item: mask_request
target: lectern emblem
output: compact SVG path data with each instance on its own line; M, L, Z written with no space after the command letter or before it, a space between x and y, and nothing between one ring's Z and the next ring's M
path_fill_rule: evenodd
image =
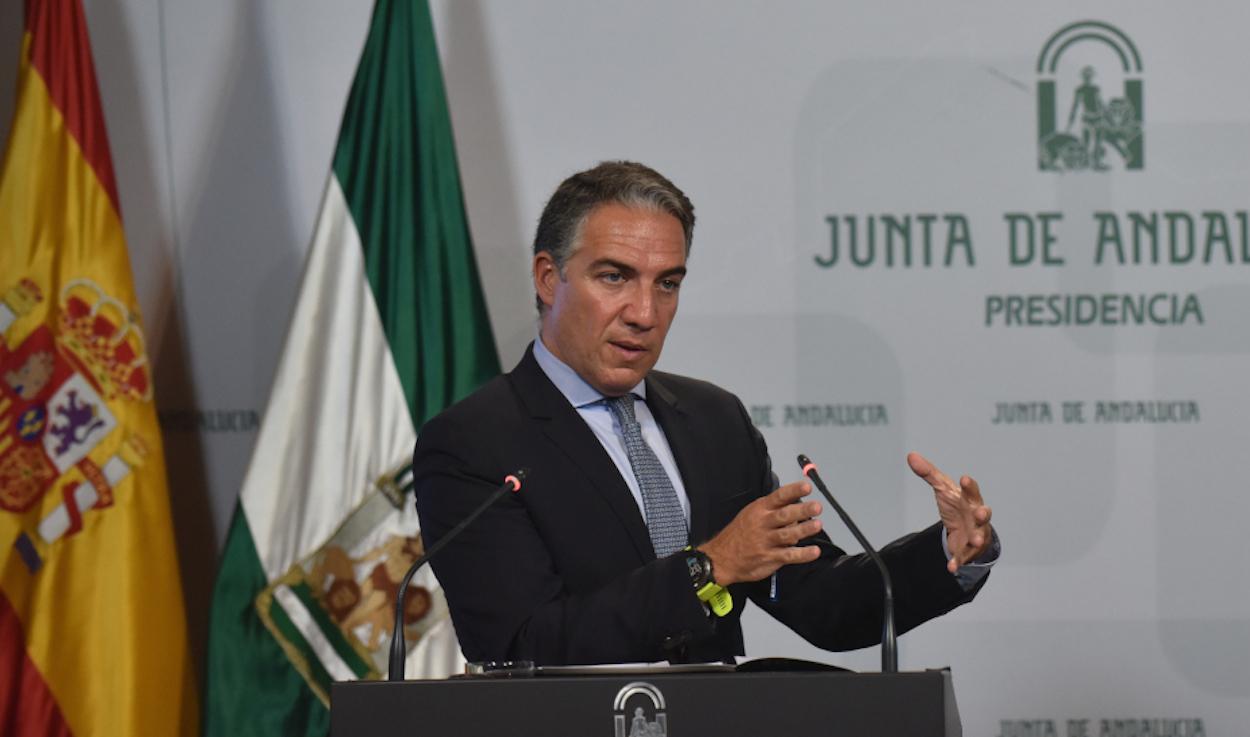
M646 682L634 682L626 685L616 695L614 706L615 737L667 737L667 717L665 711L665 700L658 688Z

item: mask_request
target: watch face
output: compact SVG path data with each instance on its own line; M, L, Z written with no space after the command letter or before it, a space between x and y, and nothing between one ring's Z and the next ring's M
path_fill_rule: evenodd
M689 554L686 559L690 576L696 587L699 587L707 583L710 573L708 561L703 555L693 554Z

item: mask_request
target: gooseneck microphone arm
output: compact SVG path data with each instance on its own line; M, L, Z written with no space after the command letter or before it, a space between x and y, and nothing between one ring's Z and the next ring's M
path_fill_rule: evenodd
M404 635L404 616L406 595L409 584L416 572L440 550L500 498L510 492L519 492L521 483L529 473L529 469L523 468L505 478L504 482L470 514L444 535L410 566L397 591L393 630L388 668L388 681L402 681L404 676L404 666L406 655L406 647Z
M897 639L894 614L894 604L891 578L886 566L876 550L868 541L850 517L834 498L820 477L815 464L805 454L799 454L797 459L804 475L812 482L834 509L865 551L874 562L880 571L884 589L883 606L882 651L882 665L881 669L883 673L898 673Z

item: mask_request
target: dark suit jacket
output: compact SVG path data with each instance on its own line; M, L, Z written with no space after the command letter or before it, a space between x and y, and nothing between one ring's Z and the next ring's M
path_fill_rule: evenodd
M734 610L724 618L708 617L695 596L683 555L656 560L641 512L612 461L582 419L536 364L531 348L512 372L497 378L422 427L413 460L417 503L425 543L430 546L495 490L506 475L523 466L532 469L520 493L502 498L431 561L443 587L464 654L470 661L531 659L542 665L672 660L715 661L744 653L739 616L748 597L818 647L834 650L860 648L880 641L882 588L877 570L866 556L848 556L822 533L805 542L821 546L821 558L810 564L784 567L779 573L779 601L769 601L768 581L733 586ZM736 397L708 383L654 371L647 377L647 403L671 445L691 506L691 542L696 545L714 536L750 501L773 490L775 483L765 445ZM946 570L939 524L890 544L881 551L893 575L899 631L903 631L972 599Z

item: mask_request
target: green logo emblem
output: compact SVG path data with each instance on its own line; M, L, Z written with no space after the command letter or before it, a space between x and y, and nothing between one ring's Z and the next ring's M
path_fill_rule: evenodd
M1126 170L1141 170L1144 164L1141 59L1134 44L1122 31L1104 22L1082 21L1065 26L1050 37L1042 48L1037 65L1037 92L1039 169L1046 171L1110 170L1118 160ZM1122 92L1111 99L1117 83L1122 83Z

